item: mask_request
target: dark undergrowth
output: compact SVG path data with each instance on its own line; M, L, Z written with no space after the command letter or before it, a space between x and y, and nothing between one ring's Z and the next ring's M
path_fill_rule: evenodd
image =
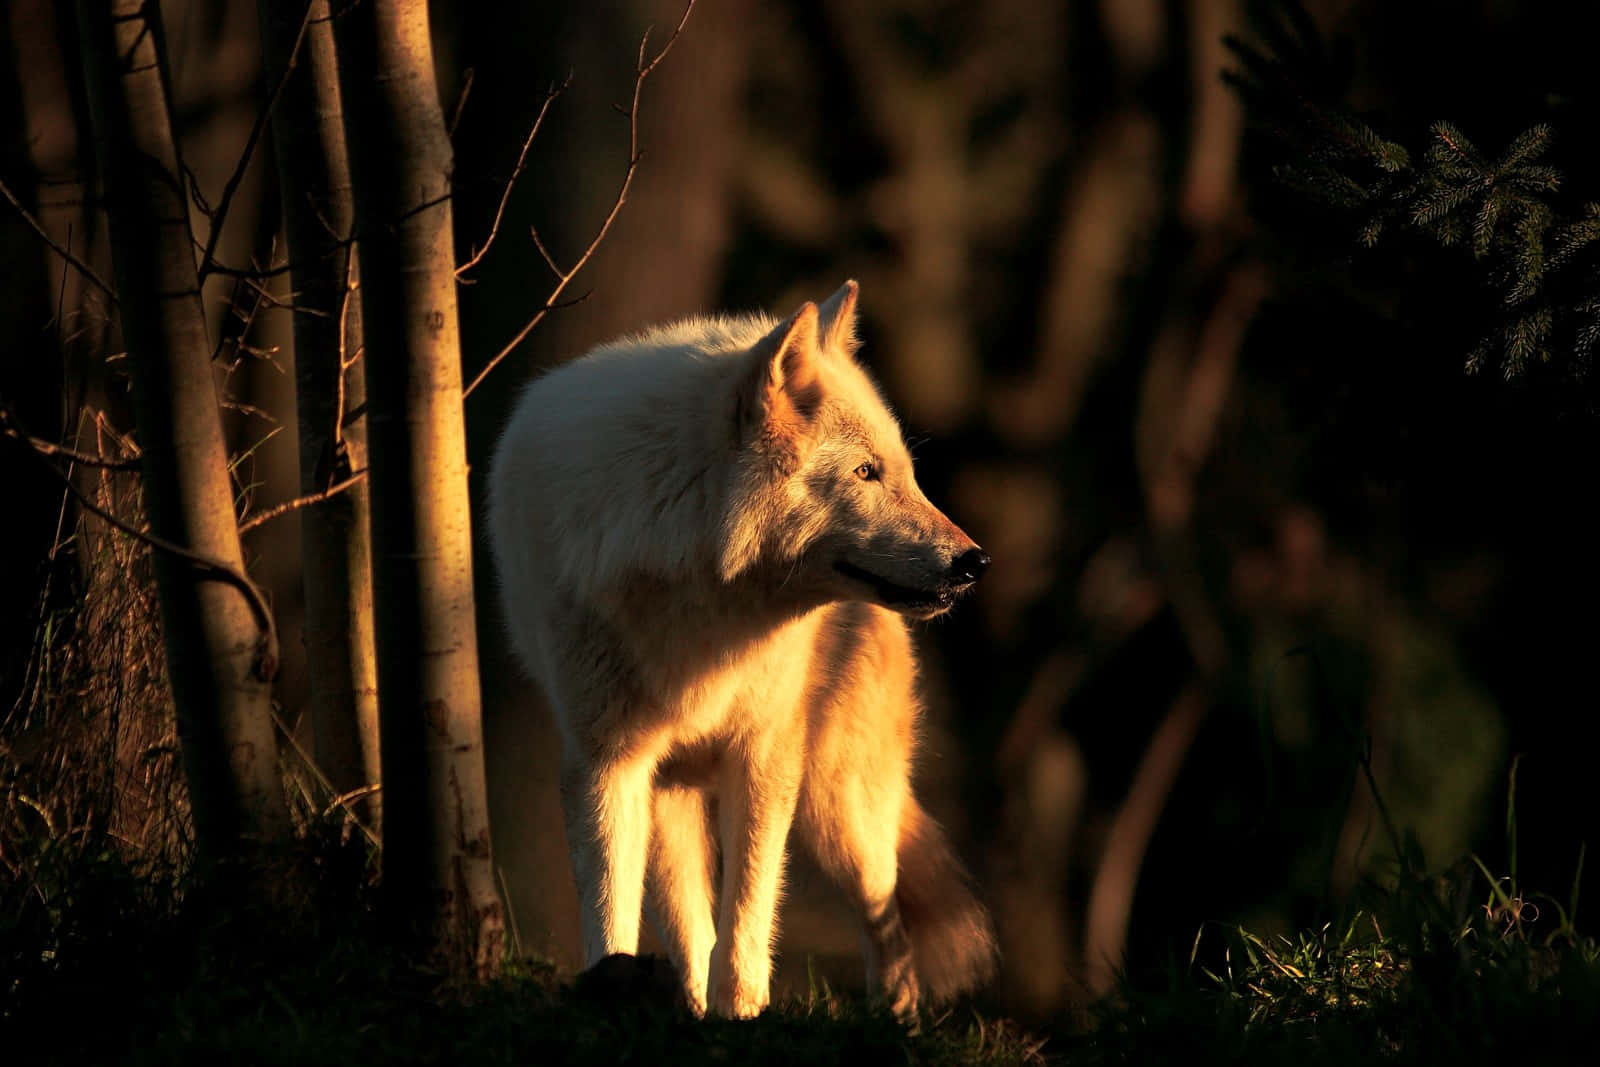
M1524 899L1504 879L1491 889L1481 874L1474 879L1482 894L1462 890L1471 884L1464 869L1456 877L1424 878L1405 875L1397 885L1374 896L1375 911L1360 911L1342 925L1268 940L1236 927L1202 929L1191 958L1125 984L1122 994L1091 1010L1089 1024L1053 1044L1066 1062L1086 1064L1157 1063L1317 1066L1368 1063L1403 1065L1506 1064L1592 1064L1600 1062L1600 953L1593 940L1577 936L1565 906L1552 899Z
M1364 754L1361 760L1390 850L1386 873L1366 882L1340 921L1294 935L1265 938L1237 926L1214 924L1199 931L1185 959L1171 959L1161 968L1125 976L1119 994L1091 1007L1079 1025L1052 1046L1074 1064L1286 1065L1316 1067L1362 1063L1394 1065L1600 1064L1600 944L1580 932L1577 914L1586 849L1579 844L1571 885L1562 898L1529 889L1518 882L1516 760L1511 767L1506 805L1507 874L1498 877L1476 856L1467 856L1446 873L1433 875L1415 838L1395 827Z
M592 979L576 981L535 960L513 960L499 979L483 987L456 985L390 949L365 872L366 845L327 839L257 863L249 886L222 874L203 887L141 875L110 849L35 855L29 877L0 888L0 1050L29 1050L28 1063L163 1064L348 1064L361 1063L557 1064L856 1063L863 1055L885 1063L1040 1063L1039 1042L1012 1025L959 1011L925 1022L921 1033L911 1035L886 1012L824 991L783 1005L754 1022L693 1019L675 1005L671 985Z
M1266 938L1236 927L1210 925L1161 968L1133 968L1116 995L1052 1025L1031 1028L963 1006L929 1018L912 1034L881 1008L821 988L748 1022L693 1019L675 1005L674 980L659 967L626 966L573 979L545 963L517 958L488 986L456 984L398 951L377 912L374 845L304 763L289 772L301 833L285 849L200 878L190 867L191 842L157 648L138 636L155 630L111 623L150 610L147 597L93 614L48 613L21 697L0 723L0 1063L39 1064L761 1064L942 1064L1423 1065L1600 1063L1600 949L1577 925L1582 849L1570 889L1560 899L1528 891L1517 882L1515 775L1507 803L1508 873L1498 878L1473 858L1437 877L1379 806L1394 862L1338 922L1294 936ZM149 584L123 582L124 600Z
M781 1005L754 1022L695 1021L673 1005L670 980L566 977L547 964L519 959L485 987L456 985L389 948L375 906L367 843L316 827L287 855L260 859L249 879L219 874L204 884L137 871L113 849L69 848L41 834L39 847L0 889L0 1049L30 1051L24 1062L131 1064L569 1063L1290 1064L1592 1064L1600 1053L1600 949L1577 932L1568 902L1528 894L1469 865L1447 878L1401 873L1342 924L1293 937L1261 938L1235 927L1207 927L1187 954L1160 970L1129 976L1119 994L1068 1023L1033 1032L964 1007L927 1020L911 1035L882 1010L824 990Z

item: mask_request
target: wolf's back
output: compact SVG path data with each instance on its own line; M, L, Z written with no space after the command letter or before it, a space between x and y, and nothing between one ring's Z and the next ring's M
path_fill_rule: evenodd
M538 600L555 590L582 600L630 574L678 575L693 570L716 532L732 451L728 430L732 423L737 356L750 336L759 336L762 319L709 319L677 324L600 348L533 381L519 397L492 460L488 483L487 517L490 542L510 614L517 598Z

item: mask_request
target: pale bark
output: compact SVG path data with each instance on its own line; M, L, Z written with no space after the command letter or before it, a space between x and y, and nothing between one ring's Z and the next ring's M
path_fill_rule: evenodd
M289 829L271 717L270 681L276 670L276 646L261 600L244 594L242 556L193 251L188 210L163 76L159 11L149 0L80 1L78 8L90 102L109 221L113 263L140 442L145 502L153 535L209 562L158 549L154 556L166 653L201 857L219 859L237 851L245 839L282 837Z
M349 416L365 402L363 374L353 366L362 350L360 303L349 287L354 275L354 210L332 25L327 0L297 0L258 0L268 83L275 84L294 65L271 119L296 313L293 317L295 379L299 437L299 482L302 495L319 494L367 465L366 420ZM314 759L337 793L345 794L380 781L377 674L373 630L368 486L358 483L299 512L307 653ZM360 800L355 809L378 829L381 793ZM303 24L306 32L297 54L294 48Z
M494 883L484 775L458 321L450 202L452 155L437 94L426 4L418 0L368 0L342 11L335 24L362 258L373 564L386 832L384 887L394 919L428 938L442 962L455 971L489 975L499 966L504 914Z

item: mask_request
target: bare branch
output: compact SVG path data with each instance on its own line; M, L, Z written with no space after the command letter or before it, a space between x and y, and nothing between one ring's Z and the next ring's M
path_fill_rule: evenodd
M113 288L107 283L89 266L55 241L36 218L32 215L6 185L0 180L0 193L15 209L30 228L52 249L106 295L114 304L118 304L118 297Z
M47 470L59 479L81 506L121 532L145 544L192 563L206 574L235 587L243 594L261 631L261 650L256 662L257 675L269 681L277 671L279 647L275 622L264 594L244 573L224 561L206 556L147 531L138 529L101 507L77 486L71 477L31 446L25 450Z
M381 784L373 783L335 796L324 810L324 815L330 815L336 807L343 807L347 816L375 848L381 848L381 841L375 832L360 819L353 806L356 800L381 790ZM320 785L330 793L336 793L336 788L298 739L293 729L283 720L275 705L272 711L272 718L282 737L293 750Z
M648 30L640 42L631 105L626 112L629 124L629 150L628 163L612 206L595 235L570 269L561 272L541 243L539 248L547 263L559 276L544 305L480 371L463 390L463 398L469 396L496 366L514 351L551 310L565 305L559 303L560 297L575 275L580 272L602 243L625 203L641 157L638 146L638 115L642 91L645 81L667 55L680 36L695 5L695 0L688 0L676 27L661 49L647 63L645 59L649 36ZM586 294L573 303L586 299Z
M465 72L462 86L459 92L447 126L447 135L453 140L458 125L464 111L467 100L475 80L475 68L469 68Z
M239 530L242 535L282 515L329 499L365 480L368 469L362 468L324 490L292 499L250 517L239 524Z
M539 252L547 265L558 279L562 277L563 273L541 240L536 227L530 226L530 236L536 248Z
M234 196L242 181L267 122L296 66L309 27L314 6L308 2L296 38L281 75L267 101L259 112L234 170L224 188L222 196L215 212L207 212L210 222L210 231L202 258L197 271L198 279L202 284L215 269L214 256Z
M218 362L229 342L233 343L236 357L229 366L229 374L239 364L238 353L245 350L245 341L264 302L271 299L266 287L251 283L249 279L241 277L235 279L233 290L229 297L228 310L239 322L234 331L228 331L226 319L218 331L218 337L211 356L212 363ZM241 292L248 289L252 297L248 311L241 312Z
M137 458L142 455L142 450L135 439L129 434L117 429L106 412L102 409L90 407L86 404L82 406L82 411L90 415L97 435L109 436L133 458Z
M506 182L488 235L482 247L465 263L456 269L456 278L462 280L463 275L481 261L492 245L499 231L504 213L516 182L525 169L527 156L553 101L571 85L572 77L570 73L561 84L548 90L530 130L525 139L513 171Z
M210 273L226 277L253 282L261 281L290 273L293 265L287 262L276 267L244 269L229 267L213 259L209 269Z
M353 367L361 352L360 346L354 354L348 352L349 328L349 314L352 296L357 287L352 278L355 257L348 245L345 250L344 278L338 318L338 351L339 369L335 377L337 388L331 439L336 451L345 449L344 433L347 399L346 375Z
M128 471L138 469L138 456L115 459L79 450L65 445L54 443L29 433L7 406L0 402L0 434L10 437L30 447L36 452L45 456L61 456L80 465L111 470Z
M500 351L474 378L463 390L463 398L469 396L489 373L525 339L542 321L550 311L569 307L581 303L591 295L588 291L575 299L563 302L555 302L554 297L562 291L570 278L565 276L553 291L552 296L513 337Z

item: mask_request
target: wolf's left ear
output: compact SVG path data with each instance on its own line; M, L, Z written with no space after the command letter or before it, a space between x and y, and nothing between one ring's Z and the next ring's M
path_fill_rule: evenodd
M772 440L785 442L792 452L805 437L822 396L818 374L818 305L808 302L753 345L739 397L739 434L760 434Z
M857 349L859 344L856 335L856 308L859 289L858 283L853 279L847 281L820 306L821 346L825 349L833 349L852 356Z

